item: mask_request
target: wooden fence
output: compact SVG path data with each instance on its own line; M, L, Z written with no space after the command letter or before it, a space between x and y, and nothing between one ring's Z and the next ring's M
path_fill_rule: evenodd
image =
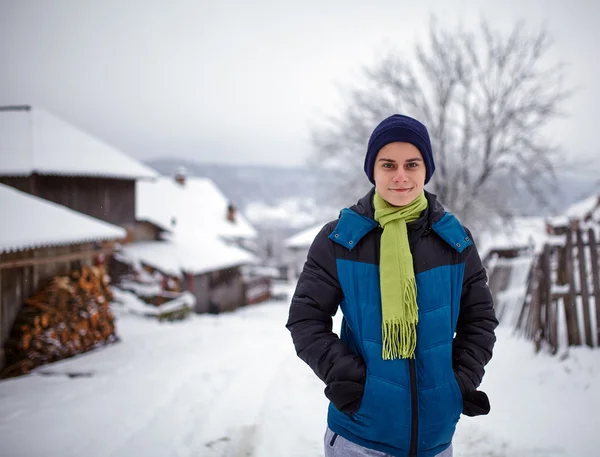
M538 351L543 342L547 343L552 353L556 353L561 345L575 346L586 345L590 347L600 347L600 270L598 250L599 245L595 231L591 228L585 231L578 228L569 228L565 236L566 242L562 245L546 244L542 252L533 264L528 278L528 288L517 324L517 329L534 342Z

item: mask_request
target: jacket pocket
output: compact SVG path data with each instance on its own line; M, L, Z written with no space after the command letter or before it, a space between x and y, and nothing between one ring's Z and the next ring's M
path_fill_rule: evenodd
M329 441L329 445L330 447L334 447L336 441L338 437L338 434L334 432L330 440Z
M464 394L461 388L461 383L455 371L453 371L453 380L451 381L452 387L456 397L456 406L458 416L463 412L464 406Z

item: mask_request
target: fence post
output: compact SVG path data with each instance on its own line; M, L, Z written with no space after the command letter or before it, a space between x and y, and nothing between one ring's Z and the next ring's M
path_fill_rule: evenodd
M588 239L591 256L591 266L593 289L594 287L593 293L595 301L596 317L596 334L597 336L596 341L598 346L600 347L600 277L598 255L598 247L596 241L595 232L591 227L588 231Z
M553 354L557 353L557 341L555 329L556 322L554 302L552 295L552 271L550 259L552 254L552 247L549 245L545 245L542 256L542 266L543 282L541 282L540 287L543 287L544 293L545 318L544 333L544 338L549 344Z
M589 303L588 284L588 280L586 262L582 232L582 230L578 228L576 232L577 238L578 261L580 285L582 302L585 337L586 346L593 347L593 339Z
M573 230L569 228L566 235L567 239L566 241L565 258L569 291L564 299L565 309L565 314L568 332L568 340L570 346L577 346L581 345L581 338L579 330L576 302L576 294L574 281L573 260Z

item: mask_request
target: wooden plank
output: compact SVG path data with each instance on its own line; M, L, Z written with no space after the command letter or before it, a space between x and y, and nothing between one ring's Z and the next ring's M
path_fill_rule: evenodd
M533 296L534 285L535 281L535 276L534 274L539 258L535 258L533 262L528 275L527 284L528 284L527 289L518 319L516 325L516 329L525 335L525 331L526 329L531 306L531 300Z
M556 313L551 291L552 285L552 270L551 266L552 246L546 245L543 252L543 266L544 280L543 284L545 301L544 300L545 312L545 339L549 344L552 353L556 353L557 349L556 317Z
M588 278L582 231L581 229L577 229L576 233L577 239L578 263L580 287L581 291L581 297L583 312L583 318L585 337L585 344L590 347L593 347L593 341L589 301L589 297L587 280Z
M597 345L600 346L600 271L599 273L600 268L598 256L598 247L594 230L591 227L588 231L588 240L590 248L591 258L591 266L593 289L594 287L593 294L595 299L596 319L596 325Z
M29 266L41 265L58 262L71 261L96 256L101 254L108 255L112 253L111 247L106 249L92 250L77 252L55 256L30 258L0 262L0 270L24 267Z
M532 334L535 345L536 352L540 350L543 337L542 310L545 290L544 283L544 276L542 268L543 260L538 265L536 269L537 286L533 301L533 311Z
M581 338L579 330L576 303L573 264L573 244L572 240L573 236L573 230L569 229L566 235L567 239L564 258L565 263L564 267L566 271L569 287L569 293L564 299L565 313L568 335L569 346L577 346L581 345Z

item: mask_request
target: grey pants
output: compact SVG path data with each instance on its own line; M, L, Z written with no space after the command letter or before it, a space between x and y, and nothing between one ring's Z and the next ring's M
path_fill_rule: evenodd
M324 439L325 457L390 457L389 455L379 451L368 449L351 442L340 436L336 435L334 440L334 432L327 428ZM435 457L453 457L452 444L450 447Z

